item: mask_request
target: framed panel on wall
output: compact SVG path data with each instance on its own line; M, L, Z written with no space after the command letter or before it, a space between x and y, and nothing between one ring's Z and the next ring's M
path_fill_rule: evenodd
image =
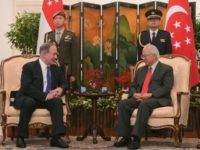
M162 12L163 16L161 17L160 28L160 29L164 29L165 25L166 16L167 10L167 3L159 2L156 3L156 8L160 10Z
M70 12L71 14L70 7L71 6L65 5L64 6L64 10L66 17L66 29L71 30L70 27L70 21L71 16Z
M137 5L133 4L124 3L120 2L118 6L119 6L119 25L118 30L119 28L118 37L118 72L120 76L125 70L126 70L129 65L133 65L136 63L137 59L137 51L136 47L137 41L137 32L138 28L137 23Z
M76 50L77 58L80 58L77 60L78 68L76 68L79 73L79 79L76 80L82 80L82 67L81 63L82 61L81 54L82 52L81 35L82 37L81 32L81 3L77 3L73 5L71 5L71 11L69 12L70 16L69 27L71 31L75 33L76 39Z
M99 87L100 88L102 83L100 83L101 78L100 73L100 53L101 45L100 41L101 37L100 31L101 27L100 23L101 15L101 6L96 4L86 3L84 1L83 6L83 83L88 87L86 88L91 88L88 90L94 90L99 91Z
M117 53L116 49L117 45L117 41L116 43L118 37L116 36L117 28L117 16L118 18L117 11L117 3L110 3L102 6L102 67L105 74L105 81L108 83L104 83L111 89L109 90L114 90L115 88L115 79L114 79L117 73L117 59L116 57Z
M155 8L155 2L151 2L147 3L141 4L139 6L139 32L140 32L147 29L147 20L145 16L146 10L147 12L150 8L151 9Z
M89 3L83 3L83 56L84 70L92 69L96 69L100 68L100 45L101 47L100 40L100 21L101 13L100 15L101 10L99 9L101 9L100 5L93 4Z

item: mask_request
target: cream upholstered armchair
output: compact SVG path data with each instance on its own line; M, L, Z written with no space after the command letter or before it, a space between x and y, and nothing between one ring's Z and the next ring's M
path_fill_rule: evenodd
M2 144L5 144L5 141L7 133L7 126L18 126L19 118L20 111L16 109L12 106L11 105L12 98L10 98L11 91L15 91L19 89L20 85L20 81L22 70L23 65L28 62L38 59L38 56L34 55L17 55L19 56L14 56L4 60L1 63L0 69L1 77L1 87L0 92L2 95L2 107L3 111L2 116L2 123L3 139ZM29 127L37 128L41 128L46 126L50 126L52 124L50 114L48 110L46 109L36 109L33 113L32 117L29 124ZM63 106L63 111L64 113L63 118L65 126L67 127L69 126L68 117L70 113L69 109L68 104L65 100L68 98L64 97L63 98L63 103L67 104ZM68 140L68 134L66 137L67 137Z
M190 71L191 61L185 57L180 55L170 54L172 55L164 55L159 58L160 61L173 67L174 80L174 84L172 89L171 92L172 101L171 106L161 107L154 110L148 122L148 126L153 129L158 129L169 128L173 130L174 142L175 146L179 146L179 144L182 140L182 135L180 132L182 127L186 127L187 126L189 110L190 100L190 91L189 87L190 75ZM134 126L136 119L138 109L135 109L130 120L130 124ZM139 62L135 65L133 78L137 69L145 65L144 61L143 60ZM122 99L126 99L128 95L127 92L126 93L122 95Z

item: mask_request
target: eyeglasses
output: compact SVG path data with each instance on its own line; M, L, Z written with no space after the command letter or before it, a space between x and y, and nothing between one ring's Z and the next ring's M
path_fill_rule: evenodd
M144 55L141 55L141 59L145 59L147 57L151 55L154 55L152 54L148 54Z

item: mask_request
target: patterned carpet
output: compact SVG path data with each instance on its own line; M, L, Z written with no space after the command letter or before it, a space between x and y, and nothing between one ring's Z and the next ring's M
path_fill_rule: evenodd
M98 137L98 144L92 144L92 139L89 135L84 141L76 141L76 137L70 137L72 141L71 141L69 149L72 150L81 150L79 149L86 150L117 150L115 149L122 150L126 150L126 146L125 148L116 148L112 146L113 144L114 139L113 137L111 141L105 141ZM169 138L149 138L148 141L144 141L144 139L143 138L141 145L142 143L141 149L148 149L159 150L164 149L168 150L175 149L174 145L173 144L173 140ZM48 149L49 150L55 150L60 148L54 148L49 146L49 142L47 139L43 138L38 138L30 137L32 138L27 139L27 148L24 149L27 150L44 150ZM178 149L195 149L198 141L198 139L190 138L185 138L180 148L175 148ZM15 147L15 141L16 140L12 141L9 139L6 140L6 145L4 146L0 146L0 150L16 150L19 149ZM0 141L2 138L3 137L0 137Z

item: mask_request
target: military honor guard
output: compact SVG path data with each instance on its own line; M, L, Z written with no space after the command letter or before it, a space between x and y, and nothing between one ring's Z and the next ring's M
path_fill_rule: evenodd
M138 39L137 49L138 51L138 60L141 60L142 49L145 48L143 47L149 43L150 43L156 46L159 51L160 55L169 54L172 52L171 37L169 32L159 29L161 17L162 17L162 13L160 10L156 9L149 9L145 14L146 17L148 22L148 28L150 29L141 32L140 34L139 32Z

